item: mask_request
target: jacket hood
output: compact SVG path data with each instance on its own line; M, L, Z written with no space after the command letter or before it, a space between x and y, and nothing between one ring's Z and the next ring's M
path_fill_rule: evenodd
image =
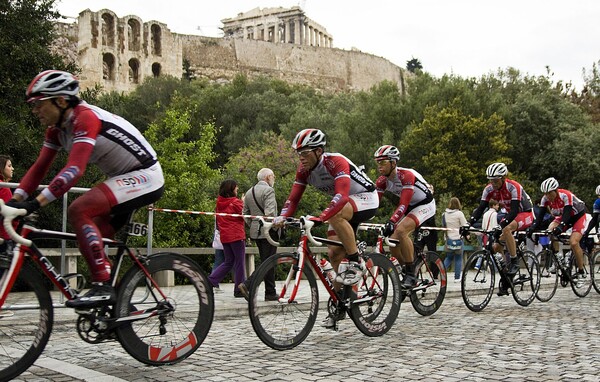
M218 196L217 201L217 207L221 207L223 208L228 205L237 198L235 197L226 197Z
M450 214L451 213L455 213L459 211L460 210L454 209L452 209L446 208L445 212Z

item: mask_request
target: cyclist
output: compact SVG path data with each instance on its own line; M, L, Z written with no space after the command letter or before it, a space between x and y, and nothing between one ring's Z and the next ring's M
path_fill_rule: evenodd
M114 236L115 232L126 223L126 219L131 211L154 202L160 198L164 189L163 173L154 150L138 130L124 119L83 101L78 97L79 89L78 79L70 73L57 70L48 70L38 74L31 82L26 91L27 101L32 107L32 112L46 129L45 139L38 157L22 179L12 199L7 205L24 209L31 213L55 200L60 198L80 180L89 163L95 163L108 178L72 202L68 209L68 218L75 231L79 247L91 270L92 287L85 295L66 302L67 306L77 308L90 308L115 303L115 294L113 286L107 283L110 277L111 265L105 254L102 238ZM52 180L49 186L33 199L27 200L48 172L60 149L68 151L67 163Z
M397 258L404 267L406 272L402 285L406 290L415 286L416 282L414 275L414 250L413 243L409 236L416 228L435 215L436 209L435 200L427 182L418 172L412 169L396 166L399 159L399 151L395 146L385 145L377 149L374 154L380 176L376 182L377 192L380 199L387 190L400 198L398 206L384 226L383 235L399 241L399 245L390 249L393 256Z
M554 218L547 229L552 231L552 236L558 236L572 227L572 232L570 236L569 243L575 258L578 269L576 277L576 287L582 287L585 274L583 267L583 250L579 243L583 237L583 233L586 227L586 210L585 203L568 190L559 188L559 183L555 178L551 177L542 182L540 188L544 195L541 200L539 212L534 224L528 230L528 235L531 235L543 219L543 215L548 209ZM554 242L554 249L558 251L558 243Z
M595 192L598 198L596 200L593 205L592 217L583 236L586 241L591 231L594 230L598 233L598 224L600 216L600 184L596 188Z
M276 227L281 226L286 218L293 216L307 185L312 185L320 191L333 196L327 208L317 217L310 218L317 223L328 221L329 225L327 235L329 239L342 241L343 247L335 246L328 246L328 255L333 268L337 272L335 290L340 288L339 284L350 285L357 283L361 278L366 268L364 262L360 259L356 241L355 232L359 224L373 217L379 205L375 190L375 185L358 167L342 154L325 152L326 138L324 133L318 129L304 129L297 134L292 143L292 148L296 151L300 162L296 172L295 182L279 216L274 219L273 223ZM335 321L328 318L323 326L333 327Z
M499 239L504 241L510 255L511 260L508 270L508 274L517 274L519 267L516 251L516 242L512 232L526 229L533 224L534 216L532 209L532 203L529 196L518 182L507 178L508 171L507 167L504 163L498 162L488 166L486 170L486 174L490 182L484 189L482 195L479 206L474 211L469 220L470 225L474 224L478 221L491 199L495 199L500 203L504 204L507 214L499 222L502 232ZM507 286L501 285L498 295L508 295ZM494 249L500 253L501 249L499 245Z

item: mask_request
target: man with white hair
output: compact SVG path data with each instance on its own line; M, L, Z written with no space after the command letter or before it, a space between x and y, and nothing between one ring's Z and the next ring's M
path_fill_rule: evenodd
M277 216L277 204L273 187L275 180L274 172L268 168L263 168L259 170L257 175L258 183L245 193L244 200L243 214L259 216ZM245 218L246 224L250 227L249 232L249 236L256 244L258 248L262 263L270 256L276 253L276 247L270 244L264 236L260 227L258 219ZM265 297L265 301L277 301L278 299L275 288L274 274L271 270L264 279L266 288ZM239 284L238 289L248 300L249 294L250 277L243 283Z

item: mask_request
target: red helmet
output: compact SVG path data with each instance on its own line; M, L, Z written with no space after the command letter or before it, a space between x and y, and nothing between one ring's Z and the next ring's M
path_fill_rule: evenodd
M326 142L325 134L321 130L317 129L304 129L297 134L292 143L292 149L299 150L307 147L311 148L315 148L325 146Z
M391 160L398 161L399 159L399 151L396 146L388 145L384 145L379 148L375 151L374 156L375 160Z

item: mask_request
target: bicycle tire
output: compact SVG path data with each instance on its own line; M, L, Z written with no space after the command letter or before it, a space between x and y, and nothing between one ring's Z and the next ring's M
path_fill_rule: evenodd
M596 292L600 294L600 250L596 250L593 254L591 258L591 274L592 282L593 286L596 291Z
M446 293L447 281L446 274L446 270L440 257L436 252L429 251L425 253L425 262L422 257L418 257L415 266L417 282L417 287L412 290L410 296L410 300L413 307L417 312L423 316L429 316L436 312L442 304Z
M8 295L0 314L0 381L6 381L11 380L25 371L34 363L41 354L49 340L53 325L53 306L48 288L44 284L44 279L30 263L26 262L22 267L17 279ZM0 280L3 286L8 272L3 268ZM27 304L22 303L26 298Z
M578 288L576 283L575 276L578 271L576 261L573 253L572 255L570 272L571 276L571 282L570 280L571 287L576 296L581 298L586 297L589 293L592 287L592 282L590 272L590 258L586 251L583 251L583 264L585 277L583 286Z
M252 327L261 341L268 346L277 350L287 350L295 347L304 341L311 331L317 318L319 303L318 288L314 273L306 261L305 261L299 286L293 301L290 301L296 274L299 270L298 265L299 257L298 253L283 253L270 256L257 268L253 274L249 292L249 314ZM278 301L263 301L266 294L265 275L272 271L275 276L276 293L280 296ZM292 281L284 287L288 278Z
M493 294L495 282L495 267L490 253L486 250L481 250L475 252L469 256L464 266L461 281L461 294L465 304L470 311L478 312L484 309L488 304ZM479 267L476 267L479 260L481 260Z
M551 300L556 293L559 281L560 265L555 255L549 250L546 249L539 252L536 256L537 257L540 270L540 285L536 294L537 299L542 302L547 302Z
M165 314L160 314L122 324L115 329L118 339L122 346L132 357L145 364L157 366L177 363L191 355L199 347L206 337L211 327L214 315L214 298L211 285L205 273L188 257L173 253L158 253L147 258L144 266L156 281L157 272L172 271L177 285L169 287L161 287L162 292L167 296L167 300L175 309ZM132 312L157 308L159 303L165 303L149 283L142 269L134 266L127 271L119 284L115 314L117 319L129 316ZM149 291L151 296L142 299Z
M535 298L540 286L540 275L539 266L535 254L531 251L526 250L522 252L522 256L518 256L519 266L519 270L511 279L511 287L514 300L521 306L527 306L531 304Z
M362 257L367 266L367 271L363 276L363 280L356 289L356 300L351 302L349 314L358 329L364 334L371 337L381 336L389 331L395 322L399 312L401 303L400 301L401 293L399 277L396 267L385 255L377 253L365 253Z

